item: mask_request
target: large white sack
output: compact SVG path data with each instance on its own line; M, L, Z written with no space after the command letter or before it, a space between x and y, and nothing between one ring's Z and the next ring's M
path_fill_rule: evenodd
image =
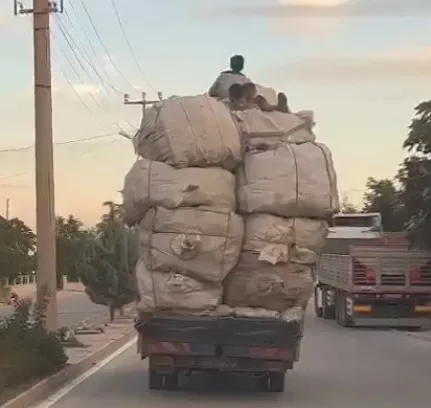
M239 263L229 275L224 282L224 303L234 308L239 307L245 307L262 308L277 311L281 313L295 306L300 306L305 310L308 302L313 292L314 287L311 267L293 263L272 265L258 260L258 255L245 251L241 253Z
M124 219L129 225L138 223L150 206L160 206L171 209L182 207L190 207L203 206L225 208L234 211L236 207L235 188L235 178L233 174L226 170L217 167L205 168L191 168L177 169L165 163L140 159L133 166L126 176L122 193L123 199Z
M139 130L133 140L136 153L148 159L164 162L177 167L199 167L218 166L228 169L234 169L241 159L241 145L237 126L229 110L222 102L205 95L177 98L170 98L154 105L146 111Z
M325 218L339 211L339 200L337 186L337 179L331 154L328 148L323 144L311 143L293 144L284 143L274 149L263 151L246 153L243 165L237 171L237 195L240 211L244 213L264 212L285 217L308 217Z
M278 98L277 93L273 88L267 87L258 84L254 84L256 85L257 95L261 96L266 99L267 102L271 105L277 105L278 103Z
M246 142L246 148L252 150L258 146L265 145L269 147L273 147L284 142L296 143L313 142L317 139L311 131L309 120L295 114L290 114L277 111L269 112L265 112L258 109L246 109L232 112L233 117L237 120L238 126Z
M242 217L229 211L199 208L181 208L173 210L157 207L149 210L139 224L138 230L139 234L141 255L146 260L148 269L169 272L175 272L191 276L197 279L213 282L221 282L233 268L237 262L243 240L244 226Z
M324 246L328 232L328 226L326 222L321 220L304 218L284 218L267 214L252 214L245 217L245 232L243 250L249 251L258 254L258 259L274 264L292 262L304 264L314 264L317 260L317 255Z
M213 310L221 303L222 293L222 284L204 282L196 280L191 277L172 272L168 273L148 270L144 260L139 259L136 269L136 274L138 287L141 298L136 308L141 312L151 312L165 310L172 310L179 314L208 314Z

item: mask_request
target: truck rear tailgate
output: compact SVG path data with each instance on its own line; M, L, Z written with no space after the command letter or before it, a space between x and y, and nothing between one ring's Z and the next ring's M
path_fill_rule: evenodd
M269 360L283 360L292 361L296 359L302 334L302 323L297 321L288 322L278 319L245 318L233 317L181 317L154 317L144 324L138 325L137 329L149 343L149 354L180 354L210 356L267 358Z

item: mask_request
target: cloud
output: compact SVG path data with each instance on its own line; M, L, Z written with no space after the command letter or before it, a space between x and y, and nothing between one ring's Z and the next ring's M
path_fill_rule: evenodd
M416 78L429 78L431 73L431 47L424 47L416 49L402 49L383 53L354 57L346 56L332 55L310 58L305 59L292 63L285 67L276 70L275 75L294 81L316 82L323 83L349 83L375 81L390 81L395 79Z
M334 17L330 18L323 18L319 16L305 16L288 19L284 16L272 19L270 23L270 33L293 36L297 35L302 36L311 36L313 37L325 35L330 35L337 31L343 23L343 19ZM315 7L335 7L341 5L347 1L345 0L278 0L279 5L286 7L302 6Z
M278 18L283 17L288 19L307 18L315 17L322 18L359 17L392 16L423 15L431 13L431 2L428 0L350 0L346 1L314 0L280 0L267 4L263 4L246 5L212 8L206 8L203 14L210 18L219 19L244 17L242 18L263 16L267 17Z

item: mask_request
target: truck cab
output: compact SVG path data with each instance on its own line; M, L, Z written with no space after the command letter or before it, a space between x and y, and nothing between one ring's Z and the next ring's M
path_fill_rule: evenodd
M330 226L328 239L381 239L383 236L383 231L381 214L376 212L377 213L360 213L346 214L342 213L334 215Z
M324 248L323 253L327 253L344 255L349 253L349 249L351 245L380 245L384 242L384 237L381 214L377 213L366 213L338 214L334 215L330 223L328 238Z

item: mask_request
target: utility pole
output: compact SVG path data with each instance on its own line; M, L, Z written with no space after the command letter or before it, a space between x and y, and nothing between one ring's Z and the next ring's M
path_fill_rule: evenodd
M10 197L6 198L6 215L5 213L6 217L6 220L9 220L10 216L10 198L8 198Z
M158 100L147 100L146 97L146 93L142 91L141 97L142 95L142 99L140 100L131 101L130 98L129 94L124 94L124 98L123 101L124 105L142 105L142 112L144 118L146 109L147 106L152 105L161 101L162 101L163 97L163 96L162 92L158 92Z
M51 70L50 29L50 13L63 12L63 0L58 2L45 0L33 0L33 8L25 8L22 2L14 0L14 6L15 15L26 14L33 14L34 67L35 138L36 205L37 259L36 277L38 295L48 294L45 325L48 330L53 331L57 329L57 287L56 264L56 242L54 196L53 142L52 129L52 103Z

